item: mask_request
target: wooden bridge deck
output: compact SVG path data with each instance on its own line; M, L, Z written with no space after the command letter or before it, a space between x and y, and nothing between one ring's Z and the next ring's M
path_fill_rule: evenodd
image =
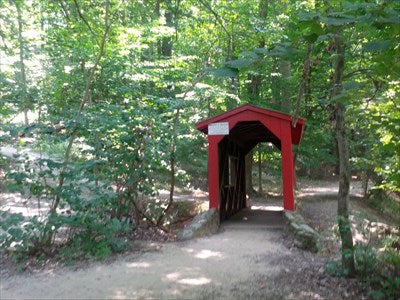
M221 223L222 228L233 228L238 229L242 228L251 229L249 228L258 229L282 229L284 225L283 211L278 211L259 209L243 209L236 214L231 217L227 220Z

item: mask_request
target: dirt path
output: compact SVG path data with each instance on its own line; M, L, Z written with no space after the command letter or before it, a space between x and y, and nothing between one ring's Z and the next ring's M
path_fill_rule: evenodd
M149 298L216 298L309 299L325 299L360 298L355 282L347 279L329 277L322 266L331 258L323 254L315 254L292 248L282 229L281 198L267 198L253 200L253 210L236 215L228 222L223 223L218 233L213 236L186 242L161 244L147 244L149 249L158 250L122 255L111 263L99 262L77 270L66 268L46 269L40 272L9 275L2 272L0 299L18 298L23 299L97 299L112 298L116 299ZM298 197L304 199L305 212L311 212L311 221L323 218L331 224L331 215L327 216L328 211L333 216L336 209L334 195L337 191L336 185L322 182L320 186L304 187ZM316 196L320 201L310 201Z
M224 224L217 235L187 242L163 244L159 250L138 255L127 255L110 264L97 263L87 268L75 271L67 268L35 274L27 274L15 275L1 280L1 299L15 298L58 299L153 298L250 298L276 299L282 298L303 299L339 298L348 295L346 284L326 275L323 271L324 258L319 255L288 248L282 229L282 213L256 210L244 216L239 215L233 220Z
M126 257L121 260L109 265L97 265L84 270L75 271L62 270L53 274L41 274L34 277L21 275L4 280L2 298L133 298L152 298L189 297L230 296L232 291L240 282L254 279L271 261L267 260L259 261L254 259L261 255L266 255L271 258L277 258L290 253L277 242L277 234L273 232L256 232L252 234L242 231L237 232L226 231L212 237L189 242L164 245L160 251L155 253L147 253L139 257ZM272 265L267 268L271 276L275 276L282 271L282 267Z

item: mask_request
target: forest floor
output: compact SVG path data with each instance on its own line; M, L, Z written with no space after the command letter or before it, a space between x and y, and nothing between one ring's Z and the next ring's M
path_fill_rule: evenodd
M365 295L360 284L356 280L333 277L326 273L324 265L338 255L337 246L333 232L336 210L337 183L329 181L301 183L301 188L297 196L306 220L324 236L325 250L319 253L312 253L292 248L290 240L284 233L279 206L282 200L278 197L270 196L252 199L252 209L266 213L265 222L250 225L231 221L223 223L218 233L212 236L184 242L160 243L148 241L137 241L135 245L138 250L125 254L115 256L107 261L85 263L71 267L47 267L22 273L1 271L1 299L18 298L52 299L149 298L230 298L297 299L340 299L345 298L360 299ZM368 210L359 198L360 189L357 181L352 187L352 196L350 207L353 211L363 211L363 218L368 217L379 221L379 216ZM181 194L180 198L185 199L189 195Z

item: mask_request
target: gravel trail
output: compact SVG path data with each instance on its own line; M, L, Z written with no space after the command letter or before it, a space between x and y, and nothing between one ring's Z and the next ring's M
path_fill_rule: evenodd
M140 253L131 253L117 257L113 262L103 262L91 263L85 268L81 267L76 270L65 267L52 269L48 268L36 273L27 273L8 275L2 272L0 295L0 299L159 299L173 298L184 299L241 299L245 298L260 299L340 299L344 298L357 299L361 297L353 280L330 277L324 270L324 265L330 258L323 255L306 252L290 247L290 241L283 232L282 210L277 209L277 200L270 200L265 203L253 202L253 210L242 211L223 224L218 233L212 236L185 242L179 242L153 245L147 244L155 251ZM324 198L330 195L320 195Z
M296 274L315 255L288 248L282 243L281 212L257 212L252 224L252 216L227 223L221 227L219 233L210 237L184 242L163 244L159 250L138 255L129 254L109 264L97 263L85 269L74 270L63 268L36 274L21 274L1 279L1 298L40 299L97 299L112 298L116 299L149 298L230 298L256 297L275 299L292 295L295 299L303 293L304 298L311 293L318 299L320 294L308 290L306 286L292 287L285 279L289 273ZM267 222L260 223L263 213Z

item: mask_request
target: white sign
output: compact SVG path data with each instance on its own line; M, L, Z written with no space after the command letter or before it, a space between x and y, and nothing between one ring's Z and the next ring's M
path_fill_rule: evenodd
M213 123L208 125L208 135L228 135L229 133L229 123L227 122L222 122L218 123Z

